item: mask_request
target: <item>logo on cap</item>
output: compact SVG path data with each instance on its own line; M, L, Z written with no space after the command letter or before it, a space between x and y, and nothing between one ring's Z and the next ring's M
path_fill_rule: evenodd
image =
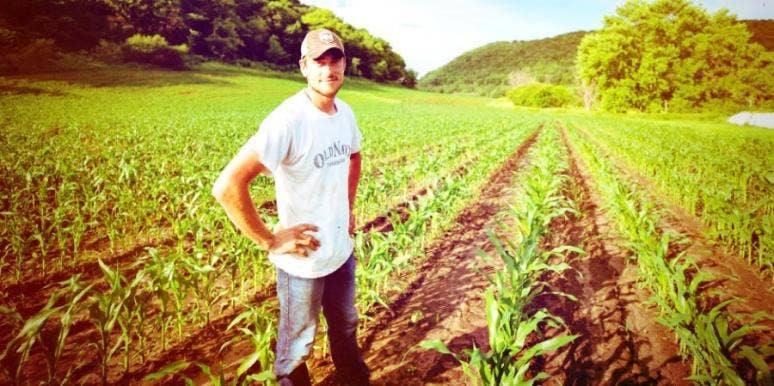
M328 31L322 31L319 35L319 37L320 41L324 43L329 44L334 42L334 38L332 33Z

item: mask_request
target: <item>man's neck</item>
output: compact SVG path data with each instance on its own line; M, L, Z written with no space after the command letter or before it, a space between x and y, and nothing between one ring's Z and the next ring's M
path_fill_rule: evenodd
M334 97L328 97L324 95L318 93L309 87L307 87L304 91L307 96L315 107L316 107L321 111L327 114L331 115L335 114L337 110L334 101Z

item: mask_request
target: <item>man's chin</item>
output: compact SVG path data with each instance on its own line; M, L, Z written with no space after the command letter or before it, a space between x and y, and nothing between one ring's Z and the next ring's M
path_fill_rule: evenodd
M339 84L327 84L321 85L315 88L315 91L320 94L327 97L331 98L336 96L341 87L341 86L340 82Z

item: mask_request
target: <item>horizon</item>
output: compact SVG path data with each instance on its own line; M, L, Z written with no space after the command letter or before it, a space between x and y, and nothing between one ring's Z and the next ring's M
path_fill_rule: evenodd
M521 41L542 39L577 31L591 31L601 27L604 16L614 14L617 7L626 1L620 0L582 0L583 6L579 6L577 1L569 8L564 1L552 0L538 3L488 0L473 3L462 0L454 0L441 3L433 1L414 2L407 0L398 0L388 3L371 0L362 1L342 0L302 0L304 4L329 9L345 22L357 28L364 28L377 37L384 39L404 59L407 68L416 71L418 79L448 63L464 53L487 44L502 41ZM767 1L757 0L705 0L693 2L713 14L722 8L727 9L740 20L774 20L774 5L767 5ZM447 32L466 24L477 26L452 35ZM437 15L433 18L426 18L429 14Z

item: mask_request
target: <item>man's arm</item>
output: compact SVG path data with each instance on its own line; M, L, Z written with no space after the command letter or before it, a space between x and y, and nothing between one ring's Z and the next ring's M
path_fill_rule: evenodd
M355 204L356 194L361 172L361 156L360 152L358 152L350 155L350 159L348 181L349 214L350 221L349 222L349 233L353 235L356 226L356 222L353 209Z
M278 253L294 253L307 256L309 250L316 250L319 246L319 240L303 232L308 231L317 231L317 227L309 224L302 224L272 233L261 219L249 194L249 185L254 178L267 168L260 162L258 155L248 149L242 149L229 163L220 174L213 187L212 193L224 209L229 218L239 230L254 242L267 250Z

